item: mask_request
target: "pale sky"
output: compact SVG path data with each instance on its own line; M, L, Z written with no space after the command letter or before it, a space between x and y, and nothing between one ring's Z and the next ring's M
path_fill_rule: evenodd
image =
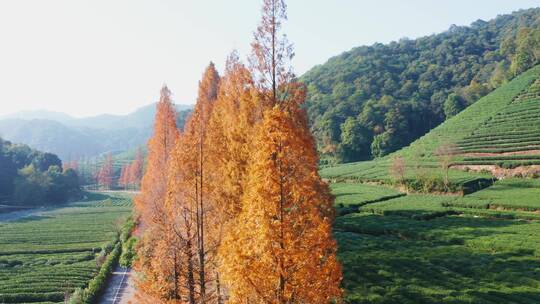
M261 1L257 0L0 0L0 115L23 110L44 109L63 112L76 116L86 116L104 113L124 114L157 100L161 84L166 83L173 92L176 103L189 104L194 102L197 91L197 83L206 65L212 60L220 70L228 53L237 48L244 58L248 53L253 31L258 23ZM295 44L296 56L293 62L297 74L302 74L314 65L323 63L329 58L357 46L395 40L405 37L414 38L447 30L451 24L467 25L478 19L488 20L498 15L520 9L540 6L540 0L289 0L289 21L286 26L289 39Z

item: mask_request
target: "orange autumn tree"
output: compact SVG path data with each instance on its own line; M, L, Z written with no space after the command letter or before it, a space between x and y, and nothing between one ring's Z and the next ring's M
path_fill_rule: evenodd
M237 53L233 52L227 59L225 72L220 84L218 96L213 108L212 114L209 123L207 142L209 157L209 178L213 184L210 200L216 209L214 218L214 231L219 231L216 241L218 248L224 236L228 234L228 224L237 217L241 210L241 198L245 188L247 167L251 157L252 142L254 126L261 118L257 92L254 88L253 80L250 72L240 61ZM226 290L221 283L219 271L220 258L213 260L215 267L214 282L217 295L216 303L220 304L224 302Z
M262 101L259 107L263 109L263 121L258 124L252 144L252 157L248 171L248 181L242 199L242 210L231 226L231 231L226 236L220 249L222 276L228 288L229 303L329 303L340 299L341 268L336 258L336 242L332 239L331 228L333 217L333 200L328 187L318 175L317 166L318 160L313 139L309 131L305 113L299 106L305 101L305 91L302 85L293 81L294 76L287 63L293 56L292 48L285 36L279 34L283 22L286 18L286 6L283 0L264 0L262 23L256 31L251 60L252 69Z
M132 186L133 189L136 189L140 187L141 179L142 181L143 172L144 160L143 155L141 150L139 149L136 154L135 158L131 164L129 166L126 173L127 175L127 184Z
M271 108L276 104L288 97L288 87L294 77L289 64L294 56L293 48L286 36L280 33L282 28L283 22L287 20L285 0L264 0L262 10L262 19L260 24L254 34L254 40L251 45L252 47L252 54L250 58L251 68L253 74L256 79L260 91L259 93L264 97L262 105L266 108Z
M243 199L244 208L235 223L235 232L227 237L220 251L223 258L222 275L229 288L230 298L228 303L329 303L340 298L341 269L336 257L336 244L331 234L333 200L327 185L323 183L317 172L317 158L312 139L307 130L307 124L300 126L294 113L284 111L277 106L267 112L254 143L254 160L250 167L247 191Z
M183 283L175 289L179 294L174 294L174 299L180 299L186 295L188 303L209 303L218 297L215 279L216 270L214 264L219 237L217 214L217 209L211 200L211 195L214 184L211 180L209 169L210 158L214 155L209 153L208 142L208 126L214 104L217 96L220 78L212 62L205 72L199 86L199 92L196 105L193 112L186 122L183 133L173 153L173 161L169 175L169 187L167 203L169 218L171 218L175 244L181 244L177 263L182 265L181 271L176 271L175 284Z
M123 165L121 169L121 172L120 177L118 181L118 184L125 189L126 189L129 184L129 180L128 165Z
M153 135L148 143L148 165L141 183L141 192L135 199L135 211L138 216L138 228L142 235L137 249L138 259L135 264L136 269L140 274L141 279L137 282L138 292L138 299L140 303L152 302L156 299L165 298L171 291L170 277L172 272L170 252L171 248L169 242L170 226L167 220L165 205L167 190L167 171L170 165L170 155L178 140L180 133L176 126L176 118L175 107L171 100L171 93L165 85L161 90L161 96L157 106Z
M141 186L141 192L135 199L135 209L140 217L139 220L143 226L153 223L159 223L164 213L163 208L165 200L167 188L167 184L166 173L169 166L169 161L170 155L178 140L180 133L176 125L176 113L174 105L171 100L171 92L165 85L161 90L161 95L160 100L157 104L153 135L148 143L148 162L147 169L142 179Z
M104 161L98 173L97 178L98 183L102 188L107 189L107 190L112 188L114 180L113 179L114 172L113 169L113 163L112 154L108 153L104 160Z
M78 161L76 160L71 160L73 161L68 161L63 164L63 170L65 171L69 169L74 169L72 170L78 171L79 167L78 165Z
M236 52L232 52L227 61L224 75L221 81L218 97L213 109L209 124L208 141L209 152L212 156L209 161L212 182L218 186L213 188L212 199L219 211L221 224L224 224L238 215L241 209L241 204L240 200L245 187L246 173L250 157L254 126L260 120L262 115L258 110L259 105L257 92L254 88L253 80L250 72L240 61Z

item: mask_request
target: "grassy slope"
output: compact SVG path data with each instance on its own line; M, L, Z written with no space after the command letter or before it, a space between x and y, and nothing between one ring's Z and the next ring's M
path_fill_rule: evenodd
M76 203L35 216L25 218L12 222L0 223L0 302L14 303L39 302L63 303L64 291L85 286L98 270L96 263L96 255L104 244L111 242L115 236L115 224L119 219L127 217L131 210L131 200L123 196L113 195L92 195L87 201Z
M345 296L346 303L445 303L449 304L474 303L540 303L540 213L531 210L540 210L539 180L509 179L497 182L494 186L463 197L412 194L397 198L361 205L357 211L338 217L335 224L335 234L339 247L338 254L343 265ZM344 192L353 195L358 200L366 198L374 200L377 193L382 197L388 192L387 188L375 186L349 183L345 188L340 185L333 187L337 195L337 202L343 202ZM495 204L504 205L504 209L489 209L485 201Z
M380 186L364 184L342 183L335 183L331 185L332 192L336 197L335 204L341 206L345 207L353 205L361 205L378 200L394 197L400 195L398 191L391 188Z
M540 222L536 221L496 220L463 216L446 216L427 221L417 220L400 216L384 216L357 212L338 219L336 237L340 247L339 256L344 266L344 286L346 290L346 299L348 303L446 303L450 304L467 303L540 303L540 277L538 273L540 266L540 236L535 232L540 230Z
M343 264L345 296L346 303L445 303L449 304L468 303L540 303L540 233L540 184L539 180L509 179L496 182L493 186L463 197L413 194L391 199L384 198L393 191L386 187L353 183L357 181L387 181L391 155L379 160L341 165L320 170L323 176L332 180L346 180L348 183L335 183L331 185L336 198L336 206L340 211L335 226L335 234L339 247L339 258ZM406 148L393 154L403 156L408 166L407 178L414 178L420 174L441 175L432 153L440 143L456 142L471 134L497 113L501 111L540 74L539 65L479 101ZM452 170L451 179L455 182L490 176ZM413 169L420 154L421 170ZM359 207L351 212L350 205Z
M417 163L434 175L442 176L433 154L435 150L439 145L447 143L456 143L472 133L493 116L500 112L512 102L513 98L528 87L536 78L540 77L540 66L536 66L481 99L454 117L445 122L407 147L386 157L372 161L344 164L321 169L321 176L328 178L361 179L366 180L380 180L384 181L390 179L388 171L392 157L401 155L408 165L407 178L414 178L417 173L413 168ZM479 174L475 174L452 170L451 179L456 182L461 183L480 177L486 178L490 176Z

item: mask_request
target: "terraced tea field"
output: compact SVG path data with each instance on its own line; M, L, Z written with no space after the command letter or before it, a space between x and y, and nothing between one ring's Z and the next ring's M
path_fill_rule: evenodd
M455 165L489 165L504 170L522 166L540 165L540 65L531 69L468 107L404 149L382 158L371 161L352 163L322 168L319 173L329 181L336 197L337 216L335 227L339 258L343 262L345 297L346 303L414 303L445 304L479 303L488 304L511 303L521 304L540 303L540 179L505 178L496 182L492 173L450 169L449 181L454 190L425 190L426 182L437 182L445 177L440 160L435 151L442 145L457 144L461 151L450 161ZM404 182L398 183L400 189L405 187L411 192L425 192L392 197L397 191L389 187L397 184L390 171L393 157L400 157L405 165ZM440 195L443 193L459 193L467 195Z
M472 157L468 157L464 159L464 164L495 164L499 165L503 164L508 167L515 167L519 165L540 165L540 79L538 79L512 101L510 104L493 116L487 119L480 127L476 129L469 135L458 142L461 152ZM519 154L513 156L509 156L509 154ZM492 156L488 158L485 156Z
M516 179L497 182L491 187L463 197L413 194L392 199L377 200L373 198L377 190L371 184L366 195L374 202L361 205L357 211L338 217L335 226L335 233L339 246L339 256L343 264L346 303L540 303L540 213L522 210L525 205L530 210L540 210L540 181ZM485 205L486 201L509 202L504 209L490 209ZM362 201L362 191L367 185L357 184L355 197ZM343 185L333 186L339 203ZM355 193L355 184L346 184L346 193ZM472 206L461 205L463 201L477 203ZM381 195L387 194L388 189L383 187L380 191Z
M398 197L404 195L398 191L388 187L375 185L352 183L333 183L331 186L332 192L336 197L335 204L340 207L359 206L377 201Z
M406 166L405 179L416 180L422 175L435 179L441 179L444 174L435 152L438 147L445 144L457 144L461 149L463 154L457 155L453 161L454 165L492 165L510 168L526 165L540 165L540 98L538 94L540 90L540 64L519 76L510 82L477 101L458 114L437 127L407 147L385 157L371 161L352 163L323 168L320 175L335 181L353 181L390 183L392 178L389 172L391 167L393 157L402 157ZM477 172L466 172L454 169L449 171L451 184L464 188L476 181L492 177L491 175Z
M25 218L10 222L0 222L0 303L63 303L65 294L78 287L84 287L92 277L96 275L98 269L96 261L97 256L104 246L111 243L115 239L119 223L131 213L131 201L129 197L118 194L90 194L87 200Z

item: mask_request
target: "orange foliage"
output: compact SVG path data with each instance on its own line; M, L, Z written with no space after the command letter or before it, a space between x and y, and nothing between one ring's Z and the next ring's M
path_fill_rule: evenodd
M157 104L157 108L153 135L148 144L148 164L146 172L142 179L141 188L141 192L135 199L135 209L139 216L140 223L144 226L154 222L159 223L164 213L163 207L165 202L167 181L166 177L166 173L169 166L169 157L178 140L180 133L176 126L176 114L174 106L170 98L171 93L165 85L161 90L161 95L160 100Z
M250 60L252 68L252 72L256 80L263 98L263 104L270 108L281 101L281 99L287 95L285 91L288 85L294 77L291 69L289 63L294 56L292 45L288 41L285 35L280 34L284 20L287 20L285 0L263 0L262 17L261 22L254 34L254 40L251 45L252 47L252 54Z
M258 95L262 97L263 121L257 124L250 143L252 157L249 163L247 180L241 200L242 210L232 222L219 250L221 259L220 272L228 288L229 303L329 303L340 299L341 268L336 257L336 243L332 236L331 228L334 215L333 198L328 187L318 175L318 158L313 139L309 131L306 115L299 105L305 101L305 90L302 84L293 81L294 75L287 63L293 56L292 48L284 36L279 34L283 22L286 18L286 7L283 0L264 0L262 21L256 32L251 60L253 74L257 82Z
M118 182L119 186L126 188L127 188L128 184L129 184L128 167L127 165L123 165L121 169L121 173Z
M206 70L199 85L199 95L193 113L188 119L184 128L184 132L173 152L171 167L169 174L168 195L166 203L171 232L170 247L177 247L176 255L178 262L178 271L171 277L175 288L173 298L178 300L185 296L188 303L207 303L216 298L214 257L217 247L216 210L210 199L213 184L210 180L210 175L208 170L210 153L208 153L207 135L209 122L219 86L219 76L212 63Z
M143 174L144 159L143 156L142 151L138 150L136 156L134 160L126 169L126 179L127 185L130 185L135 189L139 188Z
M292 48L284 36L278 34L286 17L284 0L264 0L262 21L255 34L250 70L243 66L234 52L228 59L224 77L220 78L212 63L207 68L200 83L197 103L181 137L167 133L174 120L174 112L158 108L154 138L150 139L147 169L142 182L142 194L136 199L136 209L146 230L140 242L136 267L144 277L139 283L139 303L299 303L321 303L340 302L341 268L336 257L336 242L332 237L331 228L334 217L333 199L328 186L318 175L318 159L313 139L309 131L306 114L300 107L306 98L304 86L296 82L288 64L293 55Z
M171 233L165 208L165 201L167 193L167 171L170 164L170 154L177 142L180 134L176 126L176 113L170 98L171 93L167 87L162 87L161 96L157 108L153 135L148 144L148 164L146 172L142 179L141 192L135 199L135 210L138 215L139 225L138 230L142 232L142 237L137 249L138 253L138 259L135 264L135 269L141 274L141 278L137 283L139 292L138 296L140 303L153 299L167 298L172 291L170 280L172 265L176 264L174 258L175 248L170 246ZM127 169L125 171L135 171Z
M65 171L69 169L71 169L77 171L78 171L78 161L76 160L71 160L73 161L68 161L63 164L63 170Z
M224 76L221 83L219 92L209 124L208 139L208 148L211 155L210 162L212 182L216 185L211 194L213 200L221 216L220 220L224 223L231 219L235 218L241 209L240 199L242 195L246 178L246 172L250 157L254 126L261 118L257 92L254 88L251 74L245 66L240 63L237 54L233 53L228 59Z
M105 189L111 189L113 185L113 165L112 154L108 153L98 173L97 177L97 181L100 186Z
M223 257L222 275L229 288L230 296L229 303L327 303L340 297L341 270L336 258L336 245L331 233L331 228L333 217L333 200L327 185L323 183L317 172L317 158L312 139L307 130L307 124L301 125L293 113L276 108L267 112L263 124L259 126L254 145L254 160L250 167L247 191L243 199L243 209L235 223L235 231L226 238L220 252Z

